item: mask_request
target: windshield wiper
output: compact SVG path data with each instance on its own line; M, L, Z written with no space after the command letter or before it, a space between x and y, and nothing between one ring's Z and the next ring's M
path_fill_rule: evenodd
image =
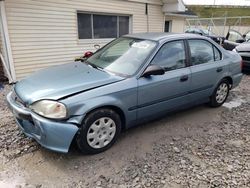
M106 72L104 69L96 65L91 63L86 60L85 63L90 66L101 71Z

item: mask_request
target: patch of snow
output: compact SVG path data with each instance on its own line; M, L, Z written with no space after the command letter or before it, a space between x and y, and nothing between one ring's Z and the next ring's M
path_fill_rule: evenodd
M228 102L226 102L221 106L223 106L230 109L238 107L241 105L242 105L242 103L246 102L246 101L240 98L236 98Z

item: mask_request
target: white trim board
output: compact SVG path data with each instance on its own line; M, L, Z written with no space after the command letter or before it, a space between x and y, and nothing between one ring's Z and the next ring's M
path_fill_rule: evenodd
M2 28L1 33L2 31L3 40L2 42L6 51L6 59L5 63L7 70L8 68L7 72L11 73L7 76L9 76L9 82L12 83L16 81L16 78L14 65L12 53L9 36L7 22L5 7L4 1L0 1L0 20Z

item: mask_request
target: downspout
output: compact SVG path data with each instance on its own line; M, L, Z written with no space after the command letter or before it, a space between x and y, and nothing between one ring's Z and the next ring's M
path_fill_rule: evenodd
M148 8L148 3L146 3L145 6L145 12L147 20L147 32L149 32L149 21Z
M165 32L165 26L166 16L164 12L163 23L162 32Z
M3 34L2 32L3 38L3 42L4 46L6 49L6 54L7 58L5 63L7 64L7 68L8 68L7 72L9 72L9 77L10 75L9 82L10 83L12 83L16 81L16 76L15 72L13 59L12 52L11 48L9 35L8 28L6 13L5 8L5 4L4 0L0 0L0 14L1 12L0 19L1 19L0 21L2 24L2 28Z
M7 76L9 80L9 83L12 83L11 79L10 81L11 77L10 72L7 66L7 64L4 59L1 53L0 54L0 59L3 64L3 67L6 71Z

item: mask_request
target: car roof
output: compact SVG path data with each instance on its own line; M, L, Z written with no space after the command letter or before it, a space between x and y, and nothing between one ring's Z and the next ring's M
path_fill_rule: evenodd
M194 38L205 38L203 37L195 34L185 33L172 33L156 32L149 32L147 33L139 33L124 35L124 37L136 38L141 39L151 40L158 41L169 39L173 39Z
M189 28L185 31L190 31L188 30L193 31L201 31L203 29L197 28Z

